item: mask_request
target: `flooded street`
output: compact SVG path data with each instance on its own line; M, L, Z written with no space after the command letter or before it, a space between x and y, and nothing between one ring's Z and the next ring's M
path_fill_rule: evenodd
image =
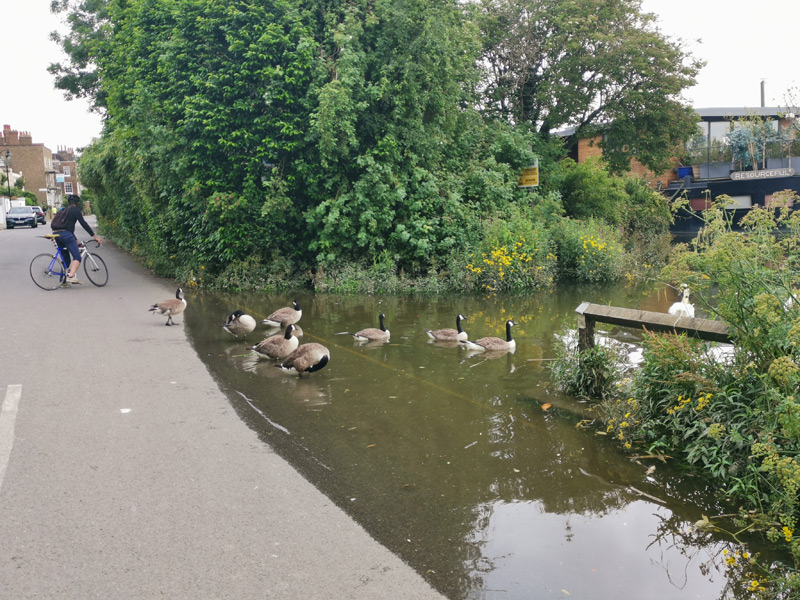
M186 325L193 345L244 420L331 499L354 517L368 532L410 564L450 599L634 598L659 600L720 598L727 584L721 554L723 542L690 535L690 524L702 517L704 493L661 463L631 461L612 440L575 425L583 419L595 417L590 405L559 392L549 379L549 362L556 356L559 336L576 327L575 308L583 301L663 311L676 299L661 288L560 288L556 291L511 298L385 297L316 295L274 296L187 292ZM277 332L261 325L242 342L221 329L227 314L239 308L260 320L295 299L303 307L301 343L318 342L330 349L331 361L323 370L299 378L278 370L273 361L258 357L246 348ZM462 325L472 339L487 336L505 337L505 320L514 319L515 353L474 354L453 344L431 343L424 329L453 328L458 313L468 316ZM391 342L361 345L345 333L376 326L383 311ZM637 336L633 331L614 330L605 332L636 350Z

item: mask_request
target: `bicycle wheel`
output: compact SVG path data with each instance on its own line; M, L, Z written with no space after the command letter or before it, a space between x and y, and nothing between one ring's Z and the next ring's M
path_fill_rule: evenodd
M87 253L82 258L85 273L90 282L96 286L101 287L106 285L109 277L107 268L104 261L100 256Z
M52 254L41 254L34 257L30 264L30 275L35 284L41 288L47 290L54 290L61 286L65 279L66 271L62 261Z

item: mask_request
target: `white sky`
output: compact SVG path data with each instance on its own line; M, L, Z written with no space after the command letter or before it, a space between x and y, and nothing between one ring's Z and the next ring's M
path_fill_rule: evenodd
M797 42L800 24L800 3L796 0L757 0L753 2L734 1L730 2L706 0L642 0L643 11L657 14L661 31L669 38L682 38L693 55L704 60L706 64L697 77L698 84L683 93L694 108L726 107L754 108L761 106L761 81L765 80L765 106L786 106L787 90L800 86L800 74L797 67L800 60L800 46ZM795 90L794 96L796 104L799 94Z
M787 90L800 86L800 45L796 41L800 24L800 3L796 0L761 0L751 3L732 2L727 4L708 0L642 0L643 10L658 14L661 31L669 37L683 39L694 54L708 62L698 77L698 85L685 92L685 98L696 108L721 107L759 107L761 100L761 80L765 79L765 102L767 106L784 106ZM53 79L46 69L50 63L62 60L58 46L49 40L49 32L60 27L58 18L49 12L50 0L0 0L0 20L4 28L0 39L2 84L0 90L0 124L9 124L13 129L31 132L34 143L43 143L54 152L60 147L81 148L101 132L101 116L88 112L88 102L80 100L66 101L61 92L54 89Z
M60 27L59 17L50 13L50 0L0 0L0 21L2 25L0 71L0 125L8 124L13 129L30 132L34 143L42 143L54 152L61 147L77 149L88 145L94 137L100 136L101 117L88 111L88 102L82 100L66 101L61 91L55 89L53 77L46 71L49 64L63 60L58 45L49 40L49 32Z

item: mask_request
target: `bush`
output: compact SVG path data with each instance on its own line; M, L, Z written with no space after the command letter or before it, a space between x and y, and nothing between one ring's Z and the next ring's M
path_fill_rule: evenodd
M592 218L602 220L612 225L619 225L625 222L627 199L623 178L611 175L603 166L599 159L593 158L581 163L576 163L570 159L565 159L565 173L561 191L566 215L576 219L588 219Z
M619 353L615 348L598 345L582 351L578 350L576 344L568 343L557 349L557 356L551 367L551 376L562 388L567 394L601 400L614 396L620 376L619 366L621 362Z
M733 232L723 207L728 198L719 198L704 229L692 244L677 246L664 275L674 283L688 283L696 301L728 323L735 343L732 354L723 359L707 351L707 344L672 335L646 335L644 343L644 361L629 383L603 402L606 433L612 433L628 448L638 447L636 451L674 457L682 465L702 475L729 505L742 507L735 523L744 530L761 532L794 560L794 569L775 569L752 558L752 570L761 568L762 574L752 578L773 597L796 597L800 589L800 536L794 535L800 522L800 407L796 398L800 384L800 275L796 265L800 264L800 215L753 208L741 222L745 230ZM559 375L569 384L576 376L563 368Z
M571 279L583 282L606 282L618 280L622 277L625 257L622 244L619 240L616 231L599 221L591 219L587 221L578 221L571 219L563 219L553 232L558 260L558 277L564 279Z

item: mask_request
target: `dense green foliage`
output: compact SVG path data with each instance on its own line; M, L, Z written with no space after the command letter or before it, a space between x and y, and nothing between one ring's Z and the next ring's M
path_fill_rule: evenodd
M536 213L534 226L527 225L519 250L536 269L520 269L514 278L496 272L492 280L512 281L510 288L545 285L555 277L579 274L573 264L557 270L552 257L558 232L549 231L561 215L557 193L568 172L557 163L565 155L561 141L541 134L540 124L488 109L499 97L487 87L486 53L481 34L490 15L476 4L445 0L268 1L238 0L56 0L53 9L66 15L71 31L60 40L70 61L50 67L57 83L70 96L87 96L106 117L103 137L84 152L79 165L83 184L93 192L93 205L105 234L142 255L157 272L191 281L243 287L274 286L287 276L326 287L357 267L401 282L408 278L461 284L470 257L488 256L497 248L490 232ZM652 51L681 73L669 80L672 87L691 84L693 73L679 49L666 41ZM542 176L539 196L516 188L519 171L538 155ZM609 0L599 19L639 21L629 0ZM570 112L593 109L599 89L570 100ZM611 55L592 65L592 72L619 70ZM565 3L557 8L563 19L583 5ZM542 197L558 216L534 209ZM561 70L589 68L580 62L563 64ZM616 181L617 198L633 197ZM469 279L477 287L493 286L488 280ZM651 104L643 101L636 110L648 111ZM494 29L493 44L502 43Z
M672 335L647 335L644 345L644 363L625 382L619 373L616 394L605 396L606 430L639 454L670 456L709 480L730 506L742 508L735 522L742 530L761 531L770 542L787 549L795 564L781 571L752 559L740 574L749 581L750 592L766 598L796 597L800 590L800 536L794 536L800 522L800 408L800 243L800 213L774 212L755 207L743 220L744 232L732 231L725 205L731 200L725 196L718 198L704 230L691 246L678 246L664 274L670 281L688 283L695 303L729 323L734 344L732 353L721 354L698 341ZM608 390L606 370L597 366L597 355L578 353L566 359L576 372L567 376L565 366L555 372L568 387L602 372L601 389ZM704 528L721 530L721 522L710 519ZM787 191L785 197L796 199L796 193ZM606 356L607 368L615 361Z

